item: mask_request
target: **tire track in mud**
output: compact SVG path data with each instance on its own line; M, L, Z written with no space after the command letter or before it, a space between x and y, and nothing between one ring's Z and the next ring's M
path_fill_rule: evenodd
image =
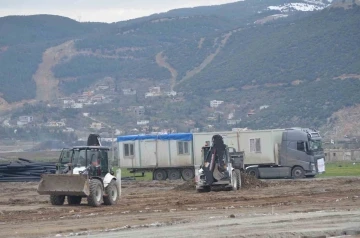
M123 182L124 191L119 204L112 206L104 206L97 208L87 206L85 198L80 206L51 206L48 202L48 196L36 195L36 183L22 183L13 191L14 184L2 184L0 191L2 195L0 199L0 220L4 225L4 229L0 230L0 237L14 237L14 231L18 232L17 237L39 237L40 235L73 233L77 232L116 229L120 227L126 227L125 232L137 227L144 228L143 233L151 231L151 227L156 226L163 231L167 227L180 226L184 220L197 230L201 228L214 229L207 221L222 220L217 229L226 229L231 226L233 230L247 230L246 225L239 227L244 221L239 219L248 219L248 226L254 219L260 228L267 224L270 231L274 227L279 229L290 221L296 220L303 223L308 220L308 223L314 224L315 216L323 217L316 224L320 224L328 219L326 215L330 215L334 217L331 222L347 219L354 212L359 211L360 197L360 178L335 178L337 179L315 180L316 179L297 181L290 180L278 181L266 181L269 186L258 188L254 187L237 191L221 191L204 194L197 193L194 189L179 192L176 188L181 185L182 181L169 181ZM336 217L332 212L340 212L341 216ZM288 233L280 233L281 237L287 237ZM305 214L309 214L309 219L302 219ZM276 219L271 222L265 220L272 217ZM234 222L230 224L226 224L229 220ZM305 223L301 229L309 225ZM277 217L283 214L287 217ZM348 225L345 220L342 224Z

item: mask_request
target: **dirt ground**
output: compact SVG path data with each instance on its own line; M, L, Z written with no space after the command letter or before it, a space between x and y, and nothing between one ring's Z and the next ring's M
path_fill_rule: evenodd
M197 193L191 183L186 183L182 181L154 181L144 182L130 181L122 182L122 197L117 206L102 206L98 208L88 207L85 198L80 206L52 206L48 200L48 196L41 196L36 193L37 183L0 183L0 237L61 237L71 236L102 237L203 237L206 231L207 237L320 237L343 236L360 237L360 177L344 178L285 180L248 181L244 189L237 191L213 191L209 193Z

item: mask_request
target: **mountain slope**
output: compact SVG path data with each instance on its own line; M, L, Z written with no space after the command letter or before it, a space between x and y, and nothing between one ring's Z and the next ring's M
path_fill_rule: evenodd
M161 119L175 122L190 119L205 125L203 118L214 112L207 106L210 100L224 100L228 107L236 104L236 118L242 118L241 126L256 128L294 126L318 126L323 125L331 114L345 106L352 106L360 101L357 90L360 86L360 46L355 39L360 39L360 6L347 4L347 8L329 7L329 1L301 0L272 0L266 1L254 0L216 6L174 10L165 13L114 24L80 23L67 19L41 15L36 17L0 18L0 26L10 34L0 45L0 101L15 102L32 99L51 101L60 96L81 92L93 83L107 77L113 77L118 88L130 87L145 93L147 85L161 85L163 90L173 89L184 95L184 103L161 102L166 106L158 105L161 110L152 113L154 120ZM147 103L143 93L136 98L136 102ZM12 40L17 33L25 39ZM226 123L219 123L219 127L227 127ZM249 110L256 115L247 117ZM43 21L48 17L58 20ZM260 110L264 104L270 108Z
M221 80L223 87L244 86L251 84L284 83L290 84L293 80L312 81L320 77L331 78L347 73L359 73L359 60L360 46L355 39L360 38L360 28L357 27L360 20L359 6L351 10L337 9L325 10L306 19L298 21L294 24L285 24L269 26L254 26L235 33L229 40L226 46L213 63L213 67L209 67L198 77L193 79L189 89L195 85L203 82L214 83L219 82L219 78L226 76L226 80ZM228 76L226 72L232 73ZM212 78L207 77L212 74Z
M107 24L103 24L95 23L91 24L85 23L79 23L71 19L63 17L47 15L36 15L34 16L10 16L0 18L0 30L1 34L0 41L0 78L1 82L0 93L0 97L4 98L7 102L13 102L20 101L24 99L32 99L36 97L36 84L32 77L36 72L42 61L42 55L46 49L60 44L68 40L99 32L104 32L108 30Z
M360 45L352 39L360 39L360 29L357 24L360 20L360 7L354 7L351 11L338 8L325 10L306 19L298 21L294 24L283 24L279 26L257 26L237 32L229 40L226 46L213 62L211 66L205 69L191 80L178 85L177 90L186 92L203 98L212 99L219 99L228 101L232 100L241 103L244 98L253 103L246 110L256 109L262 105L271 104L271 109L261 111L257 110L256 115L243 121L243 126L262 127L282 127L294 124L306 125L310 123L320 126L324 119L330 116L332 112L340 109L345 105L349 106L360 102L356 92L360 85L360 80L351 77L342 81L335 78L344 74L360 75ZM230 94L226 90L231 88L237 89Z

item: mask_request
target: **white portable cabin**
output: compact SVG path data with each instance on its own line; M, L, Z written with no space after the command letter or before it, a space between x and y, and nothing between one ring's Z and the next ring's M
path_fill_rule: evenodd
M193 166L193 150L192 143L193 135L190 133L179 133L175 134L151 135L130 135L117 137L118 149L118 154L120 161L119 167L123 168L156 168L158 167L165 168L186 167Z
M210 146L212 142L212 137L217 134L221 135L223 138L224 142L228 147L232 147L236 149L236 151L239 151L239 147L238 138L239 134L236 132L224 131L222 132L211 132L197 133L193 133L193 141L194 155L194 159L195 165L199 165L202 164L203 160L202 155L202 148L205 144L208 141Z
M244 163L248 165L251 164L279 164L278 151L278 146L280 146L282 139L282 134L285 129L275 129L273 130L267 130L247 131L243 131L239 132L239 142L238 142L240 146L239 150L245 152L245 156Z
M231 131L196 133L182 133L159 135L130 135L117 137L118 147L118 155L120 159L120 166L123 168L154 168L159 167L166 168L187 167L202 164L203 160L202 155L202 148L206 142L211 142L213 135L218 134L222 136L225 144L229 147L233 147L238 151L245 151L245 164L279 164L277 144L280 146L284 129L274 129L272 130L263 130L235 132Z
M276 145L280 146L282 139L282 132L286 130L283 129L275 129L271 130L265 130L243 131L238 132L228 131L217 132L197 133L193 133L193 139L194 157L195 164L202 164L201 148L208 140L211 145L211 140L213 135L218 134L222 136L225 144L229 147L232 147L236 149L236 151L244 151L245 155L244 164L278 164L279 162L277 147Z

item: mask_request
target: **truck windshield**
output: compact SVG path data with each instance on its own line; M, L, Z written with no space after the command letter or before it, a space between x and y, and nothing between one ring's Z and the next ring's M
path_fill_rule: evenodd
M309 142L309 146L311 151L318 151L322 150L322 144L321 140L310 140Z

